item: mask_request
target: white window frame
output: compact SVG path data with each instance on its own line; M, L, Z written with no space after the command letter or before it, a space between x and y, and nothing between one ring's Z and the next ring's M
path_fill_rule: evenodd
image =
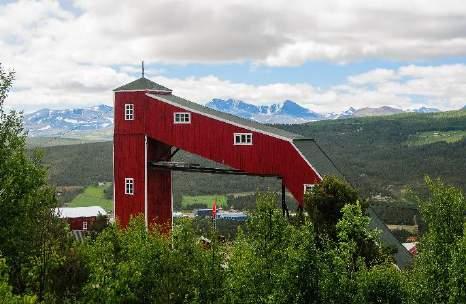
M88 222L87 221L83 221L82 226L82 230L88 230Z
M125 120L134 120L134 104L125 104L124 113Z
M233 140L234 145L252 145L253 143L253 133L234 133ZM237 141L238 137L240 139Z
M134 195L134 178L125 178L125 182L124 186L125 191L125 195Z
M315 184L305 184L303 185L304 189L304 194L308 191L312 190L315 186Z
M191 113L187 112L174 112L173 116L173 120L174 124L190 124L191 122Z

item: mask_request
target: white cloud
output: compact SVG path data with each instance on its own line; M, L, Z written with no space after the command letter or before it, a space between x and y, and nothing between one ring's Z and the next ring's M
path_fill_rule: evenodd
M370 58L391 58L405 60L466 55L466 6L462 0L427 1L415 0L408 2L399 0L370 2L361 0L345 1L254 1L226 0L180 1L176 0L138 1L137 5L107 0L78 0L74 11L65 10L57 1L21 1L0 5L0 56L2 63L17 70L17 80L9 101L14 107L30 110L45 106L62 107L100 103L111 103L111 89L132 80L133 64L143 58L148 62L175 63L249 62L273 66L288 66L299 65L310 60L326 60L334 62L345 62ZM445 108L455 108L464 105L466 71L464 65L451 65L424 67L409 64L399 69L378 69L350 77L346 83L323 90L308 84L284 84L254 85L223 80L215 76L173 79L161 76L159 71L152 72L156 80L172 88L179 94L200 102L215 97L233 97L263 103L294 99L318 111L336 111L350 106L387 105L410 107L420 102L415 96L421 96L424 104Z
M345 84L331 87L324 90L305 83L299 84L276 83L264 85L255 85L224 80L212 75L204 77L170 78L149 70L147 77L174 90L174 94L184 97L199 103L204 103L213 98L235 98L259 104L269 104L289 99L294 100L313 110L321 112L340 111L352 106L358 108L388 105L405 109L423 106L431 106L443 109L456 109L466 105L466 85L463 80L466 76L466 65L447 65L431 67L409 65L393 70L383 70L377 69L361 74L350 76ZM25 89L14 90L9 99L15 107L28 110L40 108L46 105L50 107L62 107L92 105L102 103L112 104L112 89L134 79L128 74L105 67L94 67L75 73L69 71L61 73L57 79L63 80L37 86L35 90ZM28 81L40 83L41 79L32 79ZM74 75L87 75L82 79Z
M370 57L404 59L415 59L466 54L466 6L462 0L426 1L391 1L370 2L361 0L347 2L335 0L323 1L262 1L214 0L192 1L168 0L141 0L130 5L124 1L101 0L81 0L75 2L80 11L74 12L67 11L55 1L21 1L0 6L0 39L11 39L22 52L34 47L36 52L48 51L56 56L84 63L113 64L127 64L143 58L151 62L226 62L250 60L270 65L288 66L301 64L309 60L327 60L341 62Z
M362 85L382 83L387 81L390 80L394 80L399 78L399 77L395 72L394 70L386 69L375 69L368 72L348 77L349 82L356 85Z

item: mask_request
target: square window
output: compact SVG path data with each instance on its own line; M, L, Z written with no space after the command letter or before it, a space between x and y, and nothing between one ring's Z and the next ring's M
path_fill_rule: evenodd
M128 195L134 195L134 178L125 178L125 194Z
M304 191L305 195L308 191L311 191L314 187L316 185L312 184L304 184Z
M234 145L252 145L252 133L234 133Z
M125 104L125 120L134 120L134 104Z
M191 113L185 112L175 112L174 115L174 123L177 124L190 124L191 122Z

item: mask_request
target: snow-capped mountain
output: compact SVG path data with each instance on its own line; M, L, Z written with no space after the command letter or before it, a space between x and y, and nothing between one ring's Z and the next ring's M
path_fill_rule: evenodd
M291 124L322 120L338 119L369 116L381 116L407 112L430 113L439 111L438 109L422 107L422 108L405 111L401 109L386 106L374 108L369 107L358 109L351 107L344 111L339 113L318 113L303 107L291 100L287 100L282 103L278 103L269 105L255 105L244 101L233 99L213 99L205 105L213 109L256 121L263 123L276 124ZM78 138L84 135L90 135L96 138L103 138L107 139L111 138L113 123L113 107L105 105L99 105L93 107L72 109L58 110L43 109L24 116L24 124L26 129L29 130L29 136L47 136L70 137Z
M325 119L329 120L334 119L340 119L353 117L354 115L357 111L358 110L352 107L351 107L346 110L339 113L332 112L323 114L324 118Z
M356 117L377 116L383 116L397 114L405 112L401 109L388 106L383 106L381 107L376 107L374 108L370 107L366 107L362 108L352 111L352 113L349 117ZM348 118L346 117L340 117L343 118Z
M213 109L231 114L245 118L251 119L263 123L300 123L319 120L325 118L320 114L305 108L290 100L287 100L280 104L276 104L257 106L240 100L232 99L213 99L205 105Z
M440 112L440 110L436 108L425 107L421 107L417 109L412 110L414 111L412 112L421 113L433 113Z
M48 136L65 135L66 133L73 132L96 130L113 127L113 109L111 106L103 105L99 105L94 107L60 110L43 109L33 113L24 115L24 123L25 127L29 132L29 136Z

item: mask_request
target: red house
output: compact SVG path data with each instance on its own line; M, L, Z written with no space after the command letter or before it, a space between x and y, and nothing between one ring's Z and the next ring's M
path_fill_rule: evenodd
M101 215L106 216L107 214L104 209L98 206L90 206L90 207L60 208L55 208L55 214L59 217L66 220L69 225L71 230L76 231L78 230L87 231L96 220L97 216Z
M274 176L281 178L283 186L289 190L302 207L305 188L321 181L321 176L313 164L314 158L323 156L316 147L314 142L301 136L252 121L216 111L174 95L170 89L143 77L114 90L114 191L115 217L124 228L131 217L138 214L144 214L147 226L154 223L171 225L172 217L172 170L198 172ZM201 168L191 164L183 164L171 162L171 158L180 149L192 153L221 164L232 169L208 168Z

